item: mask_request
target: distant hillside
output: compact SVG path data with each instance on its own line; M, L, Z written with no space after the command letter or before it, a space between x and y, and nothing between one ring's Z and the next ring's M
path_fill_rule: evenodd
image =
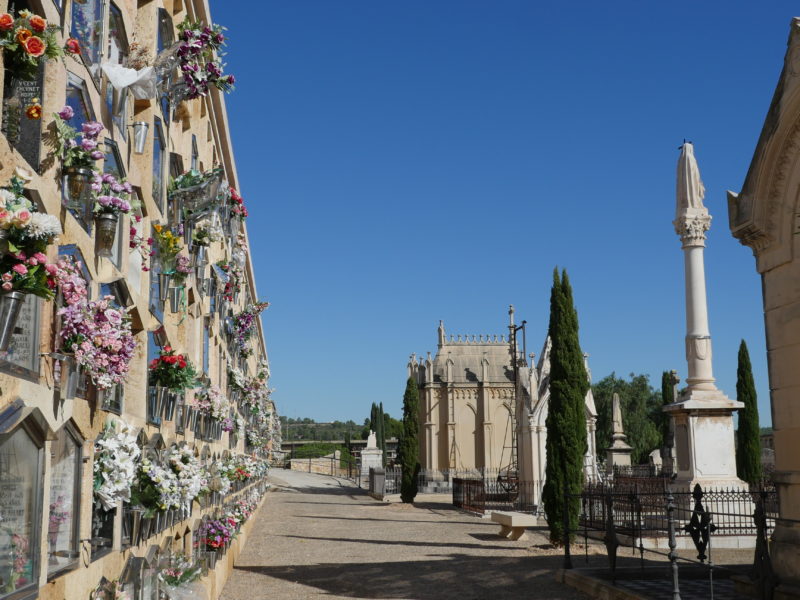
M362 439L361 435L363 426L351 420L344 422L339 421L327 422L318 422L309 418L289 418L280 416L283 440L287 441L302 440L314 440L323 441L344 440L347 433L350 434L351 439Z

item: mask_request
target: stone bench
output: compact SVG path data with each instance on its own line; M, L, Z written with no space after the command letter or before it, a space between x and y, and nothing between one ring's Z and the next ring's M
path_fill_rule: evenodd
M513 540L521 540L525 539L525 528L538 525L538 518L534 515L516 512L493 511L491 514L491 520L500 524L499 536Z

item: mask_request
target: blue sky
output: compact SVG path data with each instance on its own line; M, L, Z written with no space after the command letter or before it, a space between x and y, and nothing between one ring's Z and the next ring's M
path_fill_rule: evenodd
M241 187L251 215L248 223L260 295L273 304L263 315L279 412L287 416L364 421L374 400L399 417L409 354L435 351L437 321L442 318L449 334L505 333L508 303L529 323L529 347L539 353L547 328L549 293L554 265L568 269L579 313L581 342L596 381L608 374L648 373L658 386L662 370L675 368L685 378L683 258L673 226L677 149L684 139L693 140L713 221L705 254L715 373L720 388L735 397L736 357L741 338L749 344L764 425L770 421L761 289L751 252L729 235L725 191L740 189L781 68L794 2L667 2L534 2L530 0L408 0L401 2L354 0L269 0L247 3L212 2L213 19L229 29L228 70L237 76L237 90L226 97Z

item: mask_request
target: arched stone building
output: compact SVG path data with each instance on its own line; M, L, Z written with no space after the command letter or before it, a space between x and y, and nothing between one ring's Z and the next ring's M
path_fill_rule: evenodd
M550 341L546 340L538 365L531 368L504 335L447 336L441 320L438 331L438 349L434 358L428 353L426 359L412 355L408 367L409 376L417 381L420 391L420 462L423 469L434 471L507 470L512 466L515 444L519 477L523 481L535 482L533 501L538 501L541 485L544 481L547 407L549 399ZM588 444L585 465L586 478L594 480L597 476L595 437L596 410L590 389L585 401ZM517 354L519 388L515 397L515 379L512 354Z

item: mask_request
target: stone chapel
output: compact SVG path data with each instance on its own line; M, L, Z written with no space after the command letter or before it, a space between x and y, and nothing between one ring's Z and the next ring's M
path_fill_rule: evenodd
M484 470L505 471L513 467L515 453L519 480L534 482L537 498L545 478L545 453L547 408L549 397L550 339L546 341L537 365L531 367L523 355L505 335L447 336L441 320L438 329L438 348L434 358L429 351L426 358L412 355L408 365L408 375L417 381L420 391L420 463L422 468L431 471L467 472ZM588 480L596 480L598 476L595 440L596 409L590 388L585 399L588 447L585 459L585 473ZM518 362L516 378L512 356Z

